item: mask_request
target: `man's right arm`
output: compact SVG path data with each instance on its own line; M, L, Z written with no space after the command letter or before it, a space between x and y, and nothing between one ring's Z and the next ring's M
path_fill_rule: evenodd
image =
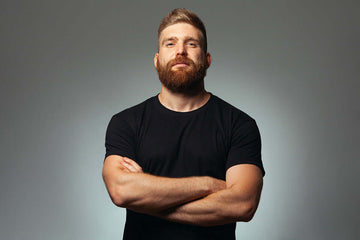
M225 181L205 176L195 177L175 178L161 177L143 173L141 168L127 170L137 164L131 164L132 160L116 155L110 155L105 160L103 168L103 178L110 196L115 205L133 210L134 211L144 213L152 213L162 211L196 199L198 199L223 189L226 187Z

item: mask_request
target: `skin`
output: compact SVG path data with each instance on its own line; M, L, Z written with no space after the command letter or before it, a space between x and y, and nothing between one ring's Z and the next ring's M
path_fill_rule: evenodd
M203 51L201 44L202 35L201 31L189 24L183 23L178 23L165 28L160 35L159 42L159 52L155 54L154 63L155 68L157 68L159 64L165 65L170 60L174 59L178 55L183 55L195 62L195 64L199 63L204 56L206 60L207 68L211 65L212 58L210 54ZM196 95L181 93L176 93L172 92L164 86L162 85L159 97L160 102L166 107L174 111L183 112L191 111L201 107L207 102L211 95L205 91L204 86ZM174 65L172 69L186 68L186 65Z
M106 186L111 198L115 205L133 210L134 211L154 215L158 213L194 200L201 198L225 188L226 184L224 181L206 176L202 177L170 178L156 176L144 173L139 165L134 161L130 159L115 155L110 155L105 160L103 170L103 176Z
M141 167L134 161L123 156L111 155L105 159L103 170L103 178L112 201L118 206L155 216L171 221L194 225L207 226L219 225L239 221L250 221L254 215L259 202L263 183L262 172L257 166L250 164L240 164L227 169L225 181L206 176L198 177L176 178L168 178L151 175L143 172ZM196 63L205 55L208 68L211 63L211 55L203 51L201 44L202 33L191 25L184 23L178 23L165 28L159 38L159 52L155 54L154 61L155 68L160 64L164 64L173 59L179 54L186 56ZM159 100L164 106L174 111L184 112L194 110L202 106L208 101L210 94L203 88L196 94L174 93L162 85ZM189 67L182 63L172 66L173 70Z
M240 165L236 165L228 169L226 175L226 183L225 187L202 198L197 199L160 212L153 212L152 215L157 216L172 221L189 224L205 226L210 226L224 224L239 221L244 221L246 222L251 220L259 203L262 185L263 184L261 171L257 166L250 164L242 164ZM122 166L130 173L142 173L141 167L134 161L125 157L121 162Z

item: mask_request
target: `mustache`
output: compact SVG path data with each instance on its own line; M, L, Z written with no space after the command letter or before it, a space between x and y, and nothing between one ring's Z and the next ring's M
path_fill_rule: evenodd
M184 56L180 55L179 55L174 59L169 61L168 66L172 66L176 64L180 64L182 63L188 65L195 65L195 63L190 59Z

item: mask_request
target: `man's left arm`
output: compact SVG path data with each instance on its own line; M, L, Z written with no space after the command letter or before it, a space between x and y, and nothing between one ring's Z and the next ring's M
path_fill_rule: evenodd
M220 225L233 222L242 221L246 222L251 220L254 215L258 205L260 198L263 182L262 171L256 165L250 164L238 164L228 169L226 173L226 189L217 192L209 195L201 199L190 202L158 214L157 216L165 219L171 221L188 224L206 226Z

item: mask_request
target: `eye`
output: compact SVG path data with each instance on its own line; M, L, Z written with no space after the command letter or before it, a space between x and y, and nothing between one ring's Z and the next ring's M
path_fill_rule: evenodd
M191 47L196 47L197 45L197 44L193 42L189 42L188 45Z
M166 43L165 45L166 47L170 47L174 46L174 43Z

